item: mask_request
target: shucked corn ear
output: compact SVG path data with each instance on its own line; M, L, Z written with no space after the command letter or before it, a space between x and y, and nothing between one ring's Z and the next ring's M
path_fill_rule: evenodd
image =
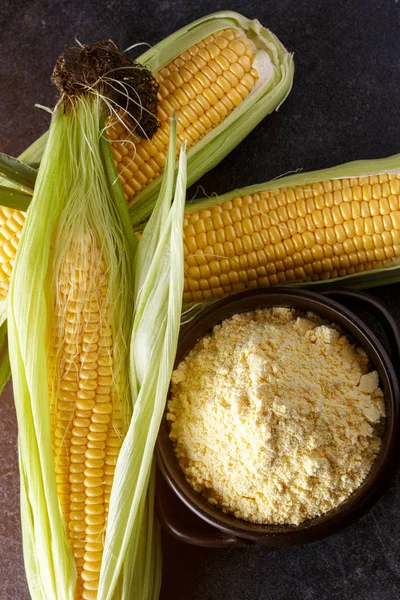
M92 599L97 597L113 475L118 454L129 423L132 407L129 379L129 360L128 351L132 322L134 237L123 195L114 192L113 175L107 178L105 167L112 159L106 142L99 142L102 112L97 97L71 105L65 113L61 105L53 117L50 135L36 185L35 193L22 234L11 285L8 317L10 353L17 415L20 428L19 449L21 476L21 506L26 570L32 598Z
M179 143L186 139L188 146L188 184L192 183L224 157L263 117L274 109L283 101L290 89L293 75L293 65L291 57L275 37L257 23L234 13L224 12L200 20L166 39L139 59L156 73L156 77L160 84L158 116L162 125L152 140L139 141L132 136L127 138L123 125L117 122L109 131L109 138L128 202L132 209L131 213L135 223L145 220L149 215L160 184L160 176L164 166L170 116L173 109L177 112Z
M169 121L173 108L177 111L179 144L186 140L189 149L222 123L233 110L243 102L256 86L260 78L260 74L256 67L257 50L252 40L241 30L230 27L211 34L184 52L156 73L156 78L160 85L158 113L161 126L151 139L141 139L126 135L126 128L123 122L115 121L108 131L112 150L128 202L135 202L135 196L148 186L164 169L169 132ZM264 62L268 60L268 55L264 54Z
M161 126L151 140L143 140L127 135L125 128L118 121L108 130L112 150L130 208L132 223L137 224L149 217L160 187L169 135L169 118L175 109L177 120L179 146L185 139L188 149L188 186L223 159L263 118L282 103L291 89L294 68L292 57L277 38L256 20L250 20L232 11L223 11L200 19L176 32L143 54L138 60L153 72L160 85L158 115Z
M134 596L144 600L158 600L161 573L159 532L154 523L154 446L165 403L179 335L183 286L183 257L182 224L185 201L186 177L185 143L181 149L174 202L171 208L175 169L176 121L173 116L165 176L155 208L138 247L103 124L111 101L118 97L118 89L133 85L148 108L155 100L155 81L150 72L127 59L111 40L66 50L55 65L52 80L62 92L52 117L49 138L19 245L11 281L8 314L10 354L19 431L22 527L26 570L32 600L128 600ZM111 69L115 74L111 87L107 80ZM0 345L3 350L4 326L0 329Z
M276 285L298 285L342 282L351 287L371 287L400 280L400 154L386 159L354 162L330 169L290 176L267 183L232 191L222 196L197 201L186 208L184 224L185 272L184 299L186 303L199 302L248 288Z

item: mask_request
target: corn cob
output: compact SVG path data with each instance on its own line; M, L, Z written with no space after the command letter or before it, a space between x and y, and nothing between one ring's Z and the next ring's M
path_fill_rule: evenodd
M188 303L214 298L247 288L280 284L331 280L371 271L380 275L378 279L365 278L347 279L346 285L370 287L377 281L388 281L380 276L393 273L388 267L396 264L395 259L400 256L400 197L399 174L386 172L394 169L400 159L396 157L357 164L353 163L325 171L282 179L280 183L289 183L278 187L276 182L254 186L246 190L232 192L212 201L200 200L186 210L184 225L185 259L185 277L184 300ZM0 232L4 244L0 256L1 280L0 299L6 297L16 245L24 219L24 213L10 209L1 209ZM343 168L349 175L343 178L339 176ZM366 176L368 169L378 174ZM306 182L315 178L315 184Z
M253 66L256 55L256 46L241 30L234 28L227 28L210 35L181 54L158 72L155 76L160 85L158 115L161 126L150 140L127 135L126 126L117 119L108 130L108 134L114 158L127 201L132 201L136 195L160 174L164 168L169 136L169 124L172 111L176 110L179 146L186 139L188 149L219 125L253 90L259 78L259 73Z
M397 157L383 161L374 161L382 165L382 173L369 176L357 176L357 171L368 172L368 163L353 163L325 171L290 177L281 180L229 193L219 198L201 200L195 203L186 211L184 225L185 275L184 298L185 303L199 302L248 288L264 286L347 279L347 285L374 286L374 277L359 279L362 273L390 274L396 278L400 276L396 267L400 262L400 174L385 172L384 167L396 164Z
M9 288L11 275L17 247L25 220L25 213L5 207L0 207L0 300L6 298Z
M116 460L126 429L116 398L115 390L119 382L113 382L113 335L110 305L107 293L109 284L104 258L91 232L86 231L75 237L62 262L59 277L56 284L60 291L56 296L55 311L52 328L49 375L50 417L58 496L78 574L76 597L86 599L96 598L111 489Z

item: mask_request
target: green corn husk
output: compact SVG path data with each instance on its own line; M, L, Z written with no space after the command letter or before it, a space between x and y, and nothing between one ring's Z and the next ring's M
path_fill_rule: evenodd
M47 348L56 296L59 266L75 238L81 235L93 237L101 249L109 274L106 294L113 308L111 319L114 335L114 367L121 386L115 392L125 410L125 419L129 418L132 407L127 376L129 363L127 353L132 322L131 311L126 309L133 304L133 275L131 266L136 245L122 192L106 174L111 158L106 154L108 147L101 138L102 106L96 97L93 101L83 101L64 113L62 104L53 116L49 138L41 165L33 199L19 244L11 283L8 314L9 342L15 400L19 430L19 449L21 480L21 507L25 565L32 598L42 599L73 599L76 573L57 496L50 423L49 386L59 385L50 375L50 361Z
M127 433L117 460L108 513L108 521L99 583L98 600L157 600L161 578L161 555L158 523L154 520L154 473L153 452L160 420L164 409L180 326L183 282L183 255L182 228L186 182L185 146L181 150L174 203L170 209L174 186L176 123L173 119L165 179L153 214L138 245L109 146L104 136L103 95L90 95L57 107L54 113L31 204L18 248L10 288L8 312L9 342L19 433L19 455L21 482L21 516L25 565L31 595L34 600L74 600L77 574L58 497L52 440L53 421L51 403L57 401L60 382L58 354L65 345L62 336L54 353L53 331L62 332L57 299L63 286L73 285L74 277L66 282L62 264L76 261L71 272L76 274L82 268L79 253L92 265L103 263L107 278L93 288L103 289L109 307L113 341L113 381L111 393L127 426ZM92 303L94 290L89 285L89 291L77 300L72 295L73 305ZM5 322L0 332L0 347L4 347L6 328ZM100 251L85 250L87 240ZM5 360L1 368L0 384L5 378Z
M24 212L28 210L32 197L32 195L10 187L6 185L2 186L0 184L0 206L6 207L18 210Z
M46 131L26 149L19 155L18 160L24 163L37 171L44 153L47 142L49 135L49 131Z
M177 347L181 317L183 285L183 252L182 229L186 184L186 166L185 147L181 149L174 201L170 209L173 190L176 138L176 122L173 121L166 173L156 206L139 242L135 262L135 310L130 353L131 376L134 404L132 420L120 453L115 474L110 505L110 516L106 535L105 556L102 566L99 594L99 599L113 600L120 572L131 573L131 578L126 580L122 597L128 599L149 600L158 598L160 586L160 574L157 567L160 561L160 545L158 524L153 522L155 483L155 475L153 453L160 424L164 410Z
M0 152L0 183L4 185L13 185L32 194L37 176L37 171L44 152L48 137L49 132L47 131L27 148L22 153L17 159Z
M1 154L0 157L0 176L22 189L29 192L33 190L37 175L37 171L24 162L9 155Z
M239 197L247 196L269 190L278 190L282 188L312 184L331 180L355 178L385 174L400 174L400 153L386 158L379 159L354 161L326 169L305 173L298 173L279 178L263 183L236 189L219 196L213 196L186 203L186 213L211 207ZM330 279L325 279L298 281L293 281L278 284L291 287L318 286L327 288L342 287L357 289L365 289L400 282L400 258L395 258L384 267Z
M37 169L43 154L48 137L48 131L25 150L17 159L4 154L0 152L0 206L4 206L25 212L28 208L31 200L37 175Z
M10 364L8 348L7 327L7 321L5 320L0 327L0 396L11 375Z

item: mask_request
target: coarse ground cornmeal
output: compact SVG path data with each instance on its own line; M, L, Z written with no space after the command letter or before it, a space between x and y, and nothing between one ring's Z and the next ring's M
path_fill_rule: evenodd
M330 510L348 497L363 481L371 468L381 443L378 430L385 412L383 397L376 371L369 372L368 358L363 350L354 346L336 325L328 325L314 314L297 312L293 309L276 307L234 316L214 328L212 334L202 339L173 373L171 398L168 405L168 418L171 423L170 437L173 442L176 455L189 483L211 503L240 518L257 523L296 524Z

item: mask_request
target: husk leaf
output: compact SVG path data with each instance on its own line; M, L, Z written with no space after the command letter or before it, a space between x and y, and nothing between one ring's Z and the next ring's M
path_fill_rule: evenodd
M22 161L6 154L0 153L0 176L22 189L30 192L33 190L37 175L37 171Z
M9 356L8 348L7 331L7 321L5 320L0 327L0 395L3 390L11 375Z
M110 510L99 587L99 600L111 600L121 575L124 576L123 597L127 599L154 600L158 597L160 585L160 545L158 528L153 521L154 499L154 476L153 453L159 427L164 409L175 356L180 325L183 285L183 256L182 225L185 200L186 176L185 147L181 149L174 201L170 209L172 195L171 178L174 171L176 135L176 124L173 119L167 169L164 184L153 213L139 243L135 263L135 311L131 342L131 386L133 393L134 406L132 419L118 458L110 502Z

